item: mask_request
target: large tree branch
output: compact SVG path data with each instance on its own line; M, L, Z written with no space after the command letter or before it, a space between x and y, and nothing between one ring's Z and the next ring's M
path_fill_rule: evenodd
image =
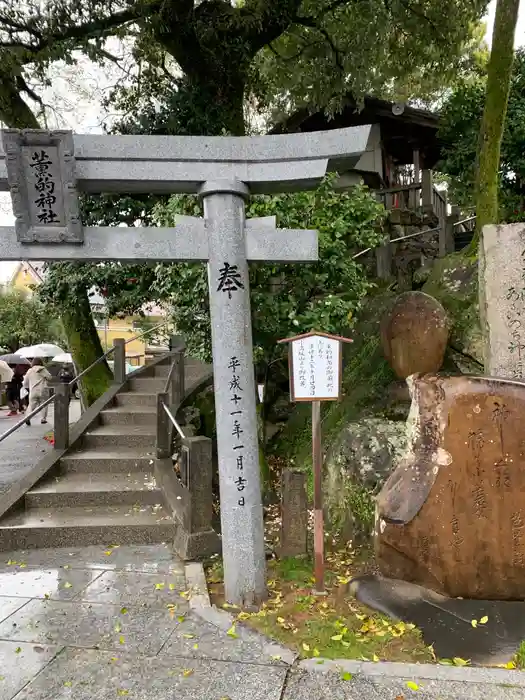
M336 65L340 72L340 73L344 74L345 70L343 65L343 61L341 53L325 28L319 27L315 19L308 17L301 17L295 20L295 24L314 29L322 35L330 47L333 54Z
M1 43L0 46L12 48L21 48L33 55L25 61L34 60L35 55L58 43L84 39L109 33L113 30L126 24L149 17L159 9L163 0L154 0L146 5L138 4L105 17L100 17L76 26L70 26L58 31L44 32L38 32L18 23L17 31L27 31L40 39L34 44L13 41ZM0 26L5 19L0 16Z

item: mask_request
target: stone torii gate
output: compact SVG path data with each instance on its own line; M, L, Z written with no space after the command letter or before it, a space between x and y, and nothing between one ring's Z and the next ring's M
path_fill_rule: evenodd
M0 227L0 260L89 261L119 260L123 262L172 261L205 261L208 265L222 526L222 540L226 600L237 605L254 605L266 596L264 537L259 465L248 269L248 261L291 262L317 261L317 231L278 229L274 217L245 220L245 202L250 194L284 192L315 187L329 169L353 169L367 148L370 125L315 133L249 137L115 136L77 135L65 131L9 130L2 131L3 150L0 154L0 190L10 189L16 222L14 227ZM198 193L204 202L204 218L179 217L175 228L83 227L79 217L78 193Z

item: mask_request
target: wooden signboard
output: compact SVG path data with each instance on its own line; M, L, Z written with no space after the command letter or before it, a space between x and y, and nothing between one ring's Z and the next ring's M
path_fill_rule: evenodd
M324 593L324 533L322 491L322 454L320 401L338 401L341 396L342 370L342 342L351 343L351 339L319 332L312 332L282 340L277 342L289 344L290 399L295 402L304 402L308 401L312 403L312 445L314 480L314 545L315 567L315 589L317 593Z

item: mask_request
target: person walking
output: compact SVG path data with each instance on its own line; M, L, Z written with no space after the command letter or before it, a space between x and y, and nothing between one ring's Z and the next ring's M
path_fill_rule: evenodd
M45 401L48 397L48 382L52 377L48 370L43 366L43 362L41 358L35 358L32 362L32 366L27 372L24 378L23 385L29 392L29 414L33 411ZM42 415L41 424L47 424L48 405L42 409ZM26 424L31 425L30 420L26 420Z
M23 374L20 372L18 367L16 367L11 378L7 384L6 391L6 397L10 411L7 416L16 416L20 410L21 413L21 392L23 381Z

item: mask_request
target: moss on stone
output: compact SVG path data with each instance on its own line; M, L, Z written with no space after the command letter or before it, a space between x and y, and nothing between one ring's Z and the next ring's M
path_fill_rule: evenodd
M436 261L429 277L422 290L439 301L448 313L451 323L451 331L449 345L453 349L473 358L482 365L483 361L483 341L479 316L478 277L478 261L476 256L470 256L460 252L449 255Z

